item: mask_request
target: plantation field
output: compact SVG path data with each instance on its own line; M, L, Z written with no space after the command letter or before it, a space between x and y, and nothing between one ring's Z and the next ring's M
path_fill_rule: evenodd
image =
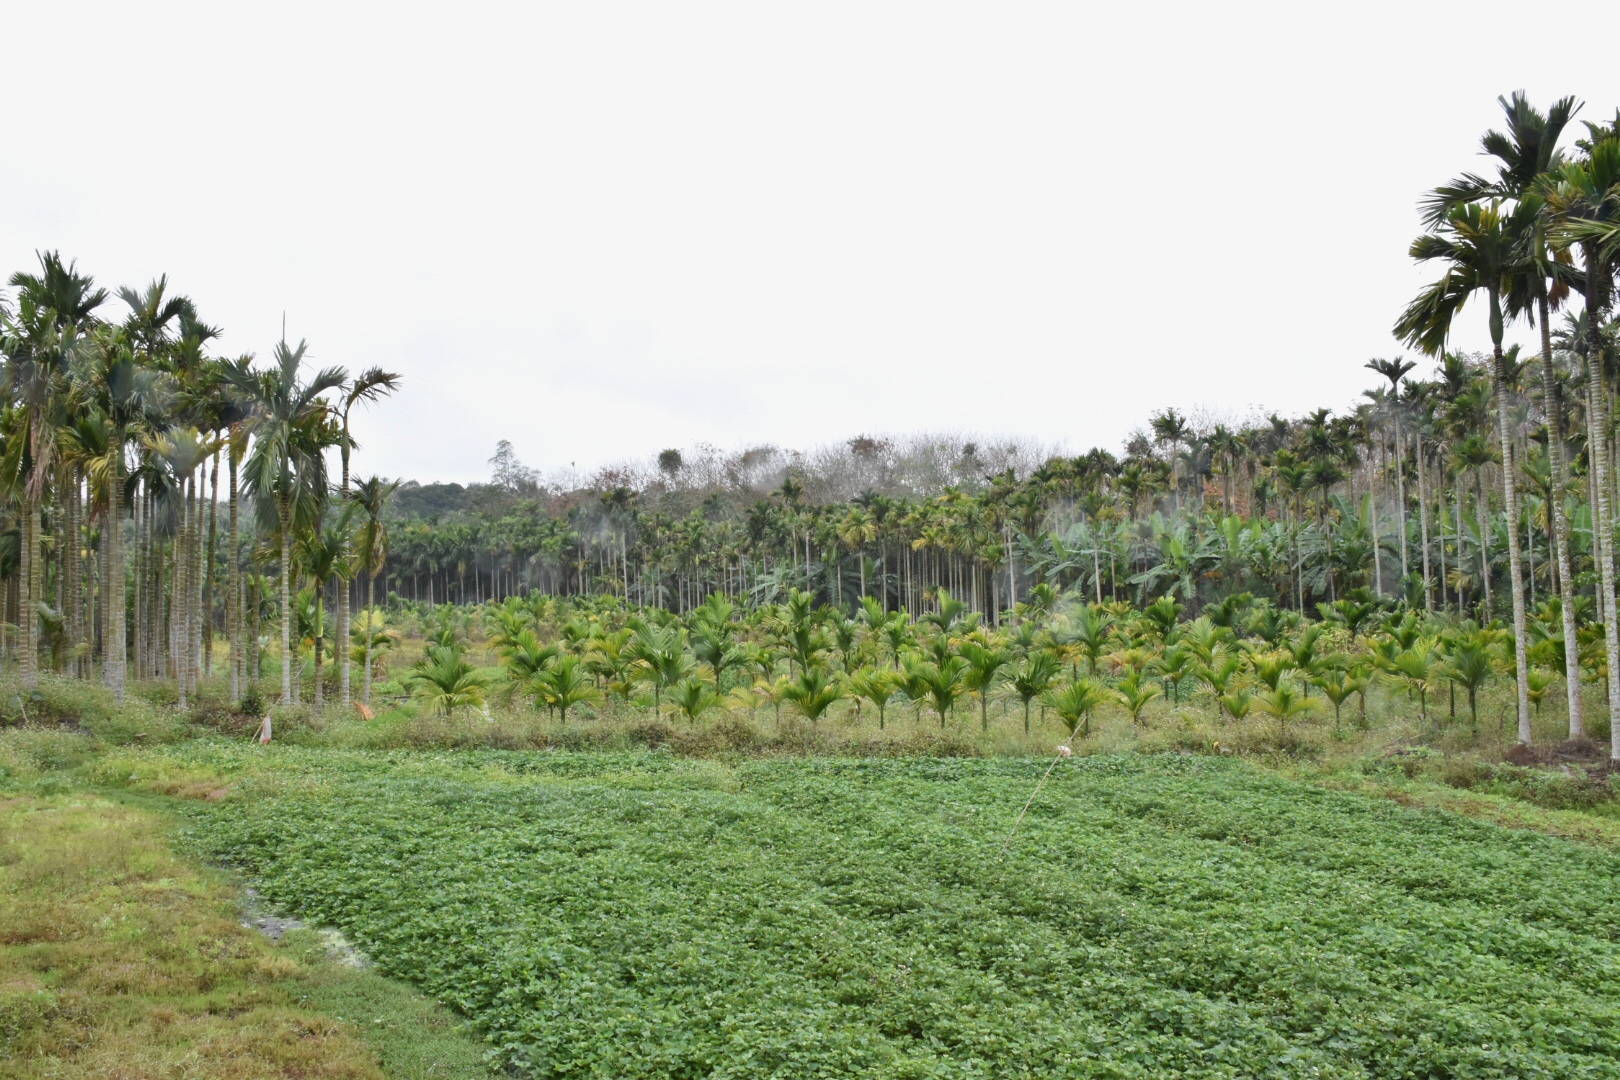
M1620 1076L1618 857L1596 848L1292 782L1236 761L1171 755L1096 757L1060 764L1004 855L1007 832L1046 763L1032 760L678 760L662 754L388 753L194 743L112 757L96 770L104 785L226 784L228 798L187 803L186 843L243 871L276 904L341 929L382 967L470 1014L509 1064L539 1076L1546 1076Z

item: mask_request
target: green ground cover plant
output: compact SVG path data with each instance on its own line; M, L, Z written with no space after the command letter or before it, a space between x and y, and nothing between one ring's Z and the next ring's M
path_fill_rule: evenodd
M199 1077L221 1080L348 1080L488 1077L480 1047L459 1030L454 1016L390 979L337 965L308 932L277 946L240 923L235 888L218 874L174 857L164 815L84 793L22 793L0 794L0 1076L22 1080ZM67 785L60 768L85 753L82 738L33 733L24 748L57 790ZM0 791L16 786L19 770L0 777ZM7 749L17 749L16 733L8 733Z
M189 844L248 873L275 903L341 929L383 967L463 1010L486 1031L502 1064L536 1076L1617 1076L1617 857L1612 852L1295 782L1238 761L1170 755L1093 757L1062 763L1003 855L1008 828L1045 762L1026 760L680 760L665 754L367 752L195 743L134 751L97 769L103 782L211 776L231 797L189 803Z

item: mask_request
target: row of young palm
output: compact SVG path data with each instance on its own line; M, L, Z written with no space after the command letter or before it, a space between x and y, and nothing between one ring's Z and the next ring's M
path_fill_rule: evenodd
M14 653L25 688L36 685L41 668L104 681L121 702L130 679L172 679L182 706L213 669L216 633L225 636L230 699L237 703L260 663L258 632L267 619L280 615L282 700L298 701L291 598L306 581L319 598L332 583L379 568L387 540L383 516L389 488L375 479L351 488L351 410L392 391L398 376L375 368L352 377L339 366L310 371L305 344L278 343L270 365L256 367L251 356L212 356L220 331L202 321L192 300L172 293L163 277L144 289L119 288L122 318L116 318L114 296L55 253L42 253L37 270L11 276L12 295L0 298L0 343L4 396L0 409L0 497L12 528L5 534L6 650ZM348 589L336 587L337 641L349 637ZM340 692L346 705L350 696L350 664L344 659ZM327 466L335 452L342 477L333 485Z
M1507 126L1481 141L1492 170L1440 185L1422 201L1426 230L1410 255L1443 271L1399 316L1395 333L1436 362L1431 378L1414 378L1415 362L1398 357L1367 362L1380 381L1352 409L1235 426L1197 425L1166 409L1116 457L1103 450L1052 460L1027 476L983 475L935 493L869 492L844 502L814 502L805 495L815 478L791 474L769 495L714 489L672 498L667 486L638 492L620 486L518 501L504 515L408 525L389 571L389 588L410 599L481 600L539 590L570 595L602 595L686 613L716 594L741 605L768 604L799 588L851 614L868 598L916 618L938 612L941 595L958 596L996 628L1004 612L1045 586L1082 589L1094 603L1175 598L1195 612L1224 596L1250 591L1304 616L1359 589L1404 601L1412 610L1480 622L1511 617L1519 736L1530 738L1529 608L1556 596L1565 640L1576 640L1585 616L1602 629L1608 700L1620 698L1620 638L1616 618L1614 519L1620 504L1620 446L1612 401L1616 388L1615 273L1620 257L1620 123L1589 123L1569 147L1561 146L1578 106L1565 98L1544 113L1518 94L1501 101ZM1462 355L1446 347L1473 299L1493 342L1489 355ZM1575 649L1564 673L1573 730L1585 730ZM1517 320L1540 331L1534 352L1504 346L1506 327Z
M1493 682L1513 680L1512 644L1506 629L1421 613L1361 589L1322 608L1318 622L1253 596L1235 595L1210 605L1194 620L1176 598L1164 595L1143 609L1048 591L1044 601L1018 605L1005 628L988 627L962 602L943 594L937 610L915 621L868 598L853 616L794 589L782 603L742 609L715 593L683 617L661 609L629 609L612 598L568 600L537 593L473 607L396 608L396 616L426 620L424 657L402 677L424 707L448 716L461 709L527 702L564 720L582 703L619 712L653 709L695 724L713 711L772 709L779 725L784 709L817 725L841 702L845 715L870 708L881 731L896 709L910 709L914 723L973 724L988 733L994 706L1030 735L1035 709L1043 723L1055 719L1071 737L1088 737L1098 714L1109 713L1140 726L1150 705L1161 698L1173 708L1206 711L1228 725L1268 716L1283 736L1294 722L1331 711L1333 726L1368 725L1367 696L1375 687L1405 698L1421 724L1436 731L1459 716L1459 694L1473 732L1479 729L1478 695ZM1548 599L1534 615L1528 693L1538 712L1563 662L1557 601ZM1601 643L1590 636L1579 645L1578 663L1594 669L1603 663ZM476 666L471 660L470 636L480 637L499 667ZM1447 716L1430 715L1430 694L1447 693Z

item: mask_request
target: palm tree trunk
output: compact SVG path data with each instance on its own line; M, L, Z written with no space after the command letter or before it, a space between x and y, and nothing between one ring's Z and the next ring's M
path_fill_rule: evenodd
M1606 388L1602 385L1601 352L1592 348L1587 356L1586 377L1589 398L1588 419L1589 462L1592 476L1590 485L1594 504L1592 510L1596 556L1600 572L1602 613L1605 630L1605 645L1608 670L1607 683L1611 728L1611 758L1620 761L1620 723L1615 722L1616 707L1620 705L1620 634L1615 611L1615 577L1613 557L1613 535L1609 489L1609 412Z
M1416 464L1419 493L1420 538L1422 545L1422 556L1425 608L1428 612L1433 612L1433 587L1431 573L1427 494L1425 488L1425 472L1423 460L1422 434L1420 429L1416 436ZM1403 545L1405 544L1403 523Z
M138 484L132 496L131 515L135 550L133 568L135 589L134 602L135 625L132 639L135 677L139 678L144 675L146 659L144 632L145 624L143 538L140 488Z
M1497 395L1499 434L1502 450L1502 472L1505 509L1508 525L1510 574L1515 640L1515 659L1519 742L1527 746L1532 742L1528 689L1528 666L1526 652L1526 617L1517 497L1508 389L1500 340L1494 343L1493 379ZM1497 298L1493 295L1493 307Z
M64 616L69 648L74 654L70 661L70 670L75 677L84 677L86 656L79 648L84 638L79 598L81 555L79 538L81 534L80 521L79 477L76 467L66 467L63 471L63 534L59 545L62 555Z
M314 708L318 714L322 708L324 701L324 692L322 672L323 624L323 603L324 583L317 581L314 588L315 602L315 632L313 636L314 680Z
M219 451L215 450L210 477L210 490L207 506L208 524L204 563L203 587L201 609L203 613L201 646L204 677L210 676L212 667L214 616L214 605L217 593L216 570L218 529L217 516L219 470Z
M170 644L178 690L179 707L182 711L187 708L188 666L186 655L189 639L189 629L187 622L190 592L189 585L189 559L187 549L190 527L190 478L186 477L180 488L180 502L181 522L173 544L173 581L170 592Z
M239 559L239 502L237 464L234 441L237 434L233 431L232 443L226 450L228 473L228 510L229 550L227 584L227 634L229 642L230 674L230 699L233 709L240 705L242 677L245 673L242 645L243 619Z
M1463 562L1463 535L1461 529L1463 518L1463 478L1460 468L1454 480L1455 517L1453 530L1456 543L1456 566L1459 571L1459 581L1456 592L1456 599L1459 618L1464 614L1461 579Z
M292 684L292 667L293 663L289 582L290 576L291 552L290 534L291 526L291 511L290 500L285 496L279 496L278 501L280 532L280 549L279 558L280 580L279 585L280 601L282 661L282 702L289 705L294 703Z
M1403 435L1399 406L1397 385L1395 389L1396 397L1394 401L1396 437L1395 444L1398 519L1400 532L1402 582L1408 574L1408 545L1406 523L1406 502L1404 486ZM1419 453L1421 453L1421 433L1419 433Z
M371 688L373 640L372 614L374 610L375 573L369 573L367 580L367 620L365 638L363 702L369 707L371 700Z
M206 569L205 558L207 548L203 524L205 511L203 475L199 474L193 483L193 500L195 507L192 517L192 536L188 556L190 560L189 631L187 658L193 692L200 694L200 683L205 661L203 657L204 625L208 615L204 605Z
M126 581L123 563L122 514L121 504L123 492L122 463L122 432L115 432L114 461L109 481L108 508L104 536L107 588L103 651L103 676L119 705L124 699L127 669L126 662Z
M1378 483L1375 477L1368 485L1368 492L1373 541L1375 595L1381 599L1383 595L1382 588L1382 572L1381 541L1377 500ZM1384 471L1382 440L1379 440L1378 454L1379 458L1377 468L1379 472Z
M336 632L334 638L334 661L340 669L340 706L347 711L351 704L351 676L348 644L350 629L350 614L348 581L340 568L337 575L338 585L338 608ZM345 444L341 455L340 511L348 502L350 493L350 465L348 448ZM340 566L348 559L348 539L346 534L342 539Z
M1554 366L1549 324L1550 314L1548 301L1544 293L1539 300L1542 347L1544 408L1548 431L1547 445L1553 485L1549 521L1559 591L1565 648L1565 668L1570 738L1583 736L1585 731L1581 690L1579 655L1569 546L1570 542L1569 525L1563 502L1563 495L1567 481L1563 450L1563 420L1561 394Z
M155 523L149 520L148 527L153 539L151 596L154 648L154 663L153 678L167 678L171 668L172 624L175 614L172 597L172 587L165 588L165 578L170 572L169 561L175 541L166 543L157 537ZM153 510L149 493L149 511Z
M33 497L25 496L19 574L22 584L18 608L18 623L21 641L20 672L24 687L31 689L38 685L37 622L37 598L40 588L40 562L38 548L40 525L40 509Z
M1493 609L1491 573L1489 551L1489 515L1487 490L1483 465L1475 469L1476 491L1476 518L1480 533L1480 559L1484 592L1485 618L1482 623L1490 618Z

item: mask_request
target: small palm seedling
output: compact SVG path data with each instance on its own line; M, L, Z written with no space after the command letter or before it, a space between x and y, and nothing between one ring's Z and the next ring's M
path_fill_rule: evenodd
M1045 694L1058 674L1061 666L1056 656L1044 650L1030 653L1015 670L1010 684L1023 705L1025 735L1030 733L1030 705L1033 700Z
M690 675L695 667L695 662L685 649L684 633L678 625L660 626L653 623L637 621L632 625L634 636L628 647L630 656L641 664L646 675L654 684L654 706L659 708L663 689Z
M1251 668L1256 681L1262 684L1270 691L1275 692L1283 683L1288 673L1294 670L1296 666L1293 656L1287 653L1255 653L1250 656Z
M1133 725L1139 724L1142 711L1152 700L1160 695L1160 688L1157 683L1143 681L1142 671L1132 670L1117 684L1116 695L1130 714Z
M1308 714L1314 709L1315 703L1308 700L1291 685L1285 682L1278 685L1276 689L1263 692L1257 695L1254 700L1255 707L1266 714L1277 718L1280 726L1286 728L1288 721Z
M669 687L667 707L674 713L684 716L693 725L706 713L720 703L720 695L711 683L699 677L689 675L678 680Z
M1527 680L1527 694L1536 711L1538 718L1541 704L1547 694L1553 680L1553 676L1549 671L1539 668L1532 668L1528 671Z
M1323 629L1319 624L1305 627L1287 646L1288 655L1292 660L1294 670L1301 673L1300 687L1303 695L1308 698L1309 688L1317 677L1324 673L1333 662L1332 658L1323 654L1319 647Z
M1168 646L1153 665L1161 676L1166 692L1173 702L1179 703L1179 694L1180 684L1195 670L1194 655L1192 651L1179 644Z
M528 632L532 637L532 618L527 610L518 604L512 602L490 610L488 617L490 633L488 642L500 651L515 643L523 633Z
M1356 691L1348 672L1344 668L1335 666L1327 668L1311 678L1311 683L1320 688L1334 707L1336 729L1340 726L1343 702Z
M977 695L981 705L981 730L988 732L988 699L995 685L1004 676L1006 668L1012 663L1013 657L1007 649L990 647L971 641L961 643L960 654L966 665L962 673L962 685L968 691Z
M938 665L919 659L910 661L906 666L907 694L920 702L925 700L937 710L941 729L944 729L946 716L963 690L961 678L968 663L960 657L951 655Z
M1290 610L1280 609L1268 601L1263 600L1255 606L1248 620L1248 627L1251 632L1265 641L1268 646L1276 647L1288 631L1298 624L1300 620L1298 614Z
M869 635L878 641L883 651L887 653L894 668L899 669L901 654L914 643L913 631L909 619L904 611L896 611L873 623Z
M1366 711L1366 696L1373 679L1373 669L1363 661L1351 664L1346 674L1346 683L1358 696L1358 717L1357 726L1364 731L1369 728Z
M1472 729L1477 732L1477 694L1494 672L1484 644L1478 640L1466 638L1454 644L1447 662L1441 669L1440 674L1454 685L1463 688L1467 694Z
M538 671L528 680L529 691L547 707L557 709L561 721L565 722L568 709L575 704L598 699L601 693L594 685L584 664L575 656L563 656L548 667Z
M886 668L863 668L848 679L849 688L860 698L871 702L878 711L880 731L885 728L885 716L887 703L901 690L903 680L898 673Z
M430 644L421 661L414 666L407 680L414 696L431 709L445 716L451 716L458 708L484 705L487 682L486 675L466 663L458 645Z
M1211 656L1211 662L1195 669L1194 674L1197 680L1207 686L1216 701L1218 710L1224 710L1223 699L1231 687L1233 679L1241 668L1241 661L1236 657L1221 654L1217 652Z
M509 701L518 688L527 686L556 660L560 651L556 644L542 645L532 630L525 627L515 631L510 639L500 649L502 664L508 677L508 684L503 693L505 699Z
M400 639L399 631L383 623L381 614L374 609L367 608L355 619L350 631L350 658L352 662L368 665L366 670L375 675L379 672L386 674L386 655L396 648Z
M844 688L837 680L830 677L825 669L817 665L801 670L797 678L788 683L782 691L782 697L794 705L807 718L816 723L832 704L844 696Z
M1415 613L1408 613L1398 621L1392 620L1385 625L1384 632L1387 638L1398 646L1397 652L1412 648L1423 636L1423 624Z
M1379 610L1379 603L1364 589L1358 589L1333 603L1318 603L1318 609L1324 619L1344 626L1353 641L1358 637L1362 630Z
M621 700L628 701L633 690L638 662L632 648L633 630L626 629L598 634L591 638L583 658L588 671L606 686L608 692L619 696Z
M1207 614L1183 626L1178 643L1190 651L1201 666L1208 666L1214 662L1216 652L1224 646L1229 632L1214 624Z
M1237 721L1245 719L1251 710L1253 702L1251 691L1246 688L1240 688L1230 693L1221 695L1219 699L1221 706L1227 714Z
M1151 633L1161 641L1167 644L1171 641L1182 606L1173 596L1166 594L1144 608L1141 613L1145 624Z
M1057 714L1069 732L1072 740L1078 729L1081 738L1089 738L1091 718L1095 710L1108 699L1108 693L1098 680L1083 678L1074 681L1060 689L1048 690L1042 701Z
M1089 674L1095 675L1098 658L1107 651L1113 634L1115 619L1102 608L1091 605L1084 605L1077 610L1074 617L1072 630L1066 637L1087 657Z
M1420 705L1420 720L1427 722L1426 695L1434 676L1433 654L1427 641L1417 641L1411 647L1396 655L1390 663L1389 667L1394 676L1404 682L1410 691L1414 691L1418 694Z

